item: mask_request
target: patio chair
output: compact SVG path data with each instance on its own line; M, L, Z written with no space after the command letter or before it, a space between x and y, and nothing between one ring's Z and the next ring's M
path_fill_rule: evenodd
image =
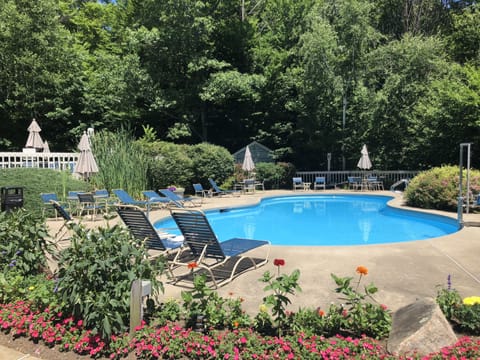
M59 242L67 240L65 236L71 229L73 224L75 223L74 220L70 214L63 206L61 203L53 199L52 198L49 202L51 206L53 206L55 212L59 214L63 219L64 223L59 229L53 237L55 239L55 243L59 243Z
M255 179L245 179L243 183L243 192L246 193L255 193Z
M96 201L105 205L105 211L107 212L109 207L113 206L116 202L115 200L111 198L109 193L107 189L96 189L93 194Z
M239 195L241 191L237 190L229 190L221 189L212 178L207 179L212 187L212 195L219 195L217 196L226 195L232 195L236 194Z
M358 189L362 189L362 181L361 177L348 177L348 183L349 189L358 190Z
M60 203L60 201L56 193L40 193L40 196L43 203L42 212L42 216L45 217L45 214L48 209L51 209L51 202L49 201L53 200L59 203ZM58 213L54 208L55 218L56 220L58 217Z
M149 207L150 202L149 201L141 200L136 200L129 194L124 190L122 189L113 189L112 191L118 199L122 205L133 205L146 208Z
M382 181L378 180L378 177L376 176L368 176L367 179L368 188L372 190L384 190L383 183Z
M200 210L182 209L172 209L171 214L182 234L183 234L185 243L189 248L194 258L195 267L198 267L198 270L182 277L177 277L178 280L192 280L194 274L201 273L206 273L209 279L213 282L213 286L217 288L231 281L236 277L249 270L255 269L267 263L270 249L270 242L266 241L237 238L233 238L227 241L219 242L204 213ZM255 257L247 255L248 252L263 247L266 253L259 257ZM191 267L192 262L177 262L177 265Z
M142 209L136 206L128 205L117 205L116 210L122 220L134 237L139 240L145 241L145 247L149 250L153 250L154 254L150 253L151 257L164 256L168 262L168 269L171 275L173 275L171 271L174 265L173 261L176 257L180 256L183 249L183 237L165 233L160 234L151 223Z
M105 206L106 205L97 203L93 193L78 193L77 196L78 196L79 206L79 214L82 215L84 211L88 214L91 213L91 219L94 220L96 219L96 216L99 211L105 210Z
M197 198L197 199L189 197L182 197L177 194L174 192L168 189L159 189L160 194L164 195L165 197L178 207L183 207L188 205L193 206L201 206L201 198Z
M142 191L142 193L150 204L153 206L157 205L161 207L167 207L171 202L171 200L162 196L153 190L144 190L146 191Z
M304 183L301 177L294 177L292 178L293 186L293 190L296 191L297 189L304 190Z
M204 189L202 185L200 183L196 183L192 185L195 192L195 196L204 197L208 197L210 196L210 192L209 191Z
M313 189L315 190L320 189L326 190L326 184L325 177L321 176L323 177L315 177L315 178L313 185Z
M254 187L256 189L258 188L260 190L265 191L265 180L259 181L255 180Z

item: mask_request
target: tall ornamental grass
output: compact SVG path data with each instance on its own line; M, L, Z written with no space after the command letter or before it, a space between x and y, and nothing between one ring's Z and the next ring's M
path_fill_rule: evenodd
M104 131L94 134L92 145L92 150L97 161L99 172L91 180L96 188L105 188L109 190L120 188L125 190L135 197L140 197L141 191L146 189L147 185L147 173L149 166L149 158L139 145L128 132L122 130L115 133Z

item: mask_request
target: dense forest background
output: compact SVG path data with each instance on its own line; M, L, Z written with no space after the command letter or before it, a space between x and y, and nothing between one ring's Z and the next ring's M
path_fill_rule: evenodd
M26 129L34 116L41 125L43 138L49 141L51 151L68 151L74 149L82 132L89 127L113 130L124 127L140 137L145 126L153 128L161 140L191 144L206 142L224 146L232 153L254 140L274 150L278 160L293 162L298 169L326 170L327 153L332 153L332 170L354 169L363 143L367 144L376 169L418 169L458 162L459 142L473 142L472 165L480 168L480 8L475 1L403 0L130 0L104 1L71 0L0 0L0 151L20 151L28 136Z

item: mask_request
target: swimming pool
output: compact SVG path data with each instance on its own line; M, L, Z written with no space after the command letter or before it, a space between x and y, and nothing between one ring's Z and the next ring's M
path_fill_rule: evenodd
M282 196L263 199L259 204L245 207L210 210L205 211L207 218L220 241L236 237L264 240L269 240L274 245L316 246L339 245L360 245L403 242L433 238L453 233L459 230L457 220L447 217L388 207L387 203L393 197L369 195L327 195ZM156 228L172 228L176 226L171 218L155 223Z

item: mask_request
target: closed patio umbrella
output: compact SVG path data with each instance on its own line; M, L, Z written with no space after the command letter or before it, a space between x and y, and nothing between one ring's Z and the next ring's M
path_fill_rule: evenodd
M38 150L42 150L44 148L44 144L42 139L40 135L41 129L35 119L34 117L33 119L27 130L28 130L29 134L25 147L26 148L34 148Z
M255 166L248 144L245 151L244 161L243 159L242 169L248 172L249 172L255 169Z
M98 172L99 170L92 152L87 134L84 132L79 143L78 148L80 151L80 155L76 164L74 172L81 175L85 179L89 178L93 174Z
M364 144L361 151L361 157L358 162L357 167L363 170L366 170L372 168L372 164L369 158L369 156L367 148L365 144Z
M50 153L49 145L47 141L44 141L43 148L43 152L46 153Z

